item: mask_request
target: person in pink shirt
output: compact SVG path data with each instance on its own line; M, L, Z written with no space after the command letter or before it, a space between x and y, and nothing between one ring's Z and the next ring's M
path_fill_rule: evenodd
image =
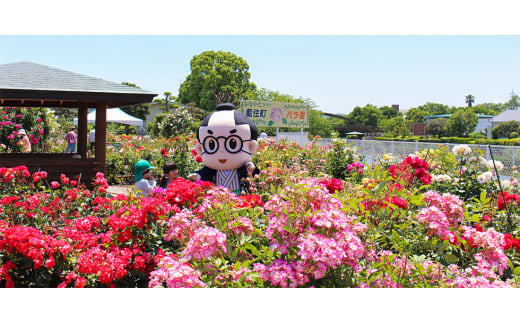
M17 133L21 136L21 140L19 142L22 147L21 150L23 153L27 153L31 152L31 144L28 138L24 129L19 129L21 130Z
M69 131L65 136L65 140L66 140L68 144L67 146L66 153L76 153L76 150L77 136L75 132L75 127L71 126L73 127L70 127Z

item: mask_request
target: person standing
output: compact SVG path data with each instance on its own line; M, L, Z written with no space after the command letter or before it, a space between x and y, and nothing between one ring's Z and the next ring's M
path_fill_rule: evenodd
M73 126L69 128L69 132L65 135L65 140L66 140L68 144L67 146L66 153L76 153L76 150L77 136L75 132L75 126L74 128Z
M20 139L19 143L22 147L21 150L23 153L30 153L31 151L31 144L28 138L24 129L19 129L21 130L17 133L21 136L21 141Z
M135 165L135 171L134 175L135 189L139 195L141 195L144 197L148 197L149 192L155 188L155 180L151 169L156 169L146 160L139 160Z
M95 149L95 125L91 131L90 130L88 141L89 139L89 149L92 151L96 150Z

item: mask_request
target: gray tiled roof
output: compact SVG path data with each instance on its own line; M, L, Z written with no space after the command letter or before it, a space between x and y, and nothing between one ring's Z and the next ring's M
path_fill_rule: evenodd
M84 75L30 62L19 62L0 65L0 89L13 89L53 91L95 92L102 93L135 94L144 94L153 95L154 93L149 91L108 81L102 79Z
M494 117L492 121L493 123L498 122L505 122L514 120L515 121L520 121L520 110L505 110L505 111Z

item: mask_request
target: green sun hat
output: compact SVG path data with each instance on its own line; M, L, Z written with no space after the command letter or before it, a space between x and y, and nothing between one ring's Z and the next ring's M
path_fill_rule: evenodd
M146 160L140 160L135 164L135 168L136 170L134 174L134 182L137 182L142 179L144 171L150 169L155 169L156 167L151 166L151 164Z

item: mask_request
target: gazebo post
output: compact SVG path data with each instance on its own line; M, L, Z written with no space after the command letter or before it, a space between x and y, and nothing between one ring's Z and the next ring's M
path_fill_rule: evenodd
M106 174L106 124L107 126L106 117L106 111L107 107L106 103L102 102L96 102L96 123L95 143L96 147L95 156L96 166L100 169L102 173Z
M88 130L87 126L88 122L87 118L88 110L88 106L86 102L79 102L78 113L78 131L77 150L80 155L83 159L87 157L87 130Z

